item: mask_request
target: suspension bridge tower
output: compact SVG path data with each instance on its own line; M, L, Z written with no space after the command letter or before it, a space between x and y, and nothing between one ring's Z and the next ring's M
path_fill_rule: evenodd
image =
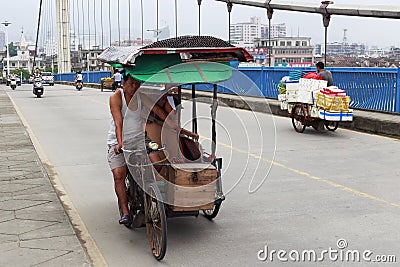
M70 30L69 7L69 0L55 0L56 4L56 19L57 33L58 55L58 73L67 73L71 72L71 68L70 45Z

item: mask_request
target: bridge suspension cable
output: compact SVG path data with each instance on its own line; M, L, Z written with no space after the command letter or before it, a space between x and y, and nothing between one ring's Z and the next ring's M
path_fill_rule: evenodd
M82 21L82 27L83 25L82 33L83 31L82 36L82 47L84 50L85 44L85 17L84 12L85 14L84 9L85 11L84 7L84 3L83 0L81 2Z
M78 49L79 49L81 37L80 34L80 19L79 4L78 0L76 0L76 10L77 11L73 10L74 14L76 11L77 15L77 25L78 41Z
M94 28L94 45L97 46L98 46L97 41L97 28L96 24L97 26L96 15L96 1L94 0L93 3L93 12Z
M141 5L141 44L143 47L144 43L144 17L143 10L144 12L143 7L143 0L140 0L141 2L140 1Z
M90 16L90 0L87 0L87 17L88 33L88 51L90 51L91 47L91 33Z
M35 47L35 51L33 60L32 75L33 73L34 67L36 62L36 58L38 49L37 50L38 46L39 35L40 27L41 15L43 0L40 0L39 7L39 11L37 27L36 38Z
M131 0L128 0L128 37L129 41L128 39L128 44L130 44L131 40Z
M121 37L120 22L120 0L118 0L117 4L118 3L117 13L119 14L117 14L118 26L118 45L121 46Z
M177 38L178 34L178 7L177 0L175 0L175 35Z
M73 39L73 46L72 50L75 51L76 47L76 32L75 15L75 1L71 1L72 9L72 23Z
M100 6L101 12L101 19L100 17L101 23L101 48L104 49L104 33L103 18L103 0L101 0L101 8Z
M108 3L108 16L109 32L109 46L111 46L112 42L112 37L111 22L111 0L109 0Z

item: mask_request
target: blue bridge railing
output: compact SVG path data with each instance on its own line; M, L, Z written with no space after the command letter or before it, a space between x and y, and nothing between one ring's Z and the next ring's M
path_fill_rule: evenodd
M101 78L110 77L110 71L94 71L92 72L82 72L83 78L84 78L83 82L86 83L99 83L101 82ZM73 82L76 74L74 73L64 73L62 74L58 74L54 75L55 81Z
M351 98L351 106L354 108L361 108L376 111L380 111L400 113L400 69L396 68L328 68L332 73L335 85L342 89L346 90ZM262 96L276 99L278 94L278 85L282 77L288 76L290 71L297 70L305 72L315 71L315 68L287 68L265 67L240 67L239 70L251 80L260 90L244 90L243 94L255 96ZM100 83L102 77L110 77L110 71L100 71L96 72L83 72L84 82L95 83ZM55 81L73 81L75 73L55 74ZM227 94L232 92L221 86L218 90ZM208 90L212 90L212 86L202 85L199 89Z

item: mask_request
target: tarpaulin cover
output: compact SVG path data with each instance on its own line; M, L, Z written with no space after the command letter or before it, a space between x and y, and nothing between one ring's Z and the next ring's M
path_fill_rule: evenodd
M125 67L125 72L138 80L149 83L174 84L201 83L214 83L227 80L232 76L232 69L230 66L229 62L223 63L218 63L201 61L181 63L180 57L173 54L174 55L167 55L163 56L157 55L144 55L137 58L136 66L130 67ZM157 58L157 60L153 60L153 56Z

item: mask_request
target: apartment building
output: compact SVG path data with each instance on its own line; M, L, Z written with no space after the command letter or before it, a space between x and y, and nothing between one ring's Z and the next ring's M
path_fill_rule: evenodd
M271 65L278 65L305 66L312 65L314 61L314 48L311 44L311 37L277 37L275 38L271 38ZM255 47L259 49L260 48L267 48L267 56L269 52L268 47L269 46L268 39L255 39ZM264 64L268 64L268 62L263 62ZM267 61L268 57L264 60Z

